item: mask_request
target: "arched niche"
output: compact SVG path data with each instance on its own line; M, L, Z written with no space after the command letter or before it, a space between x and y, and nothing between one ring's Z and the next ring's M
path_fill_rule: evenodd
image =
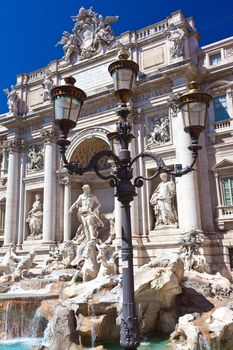
M77 162L80 166L84 167L88 165L92 157L98 152L106 150L109 150L109 145L102 139L96 137L92 137L86 139L82 141L74 151L72 155L70 160L73 162ZM105 158L101 158L99 162L98 161L98 166L101 170L109 168L109 164L107 161L106 156Z
M93 155L100 151L111 150L107 136L108 131L104 129L92 129L84 130L84 131L76 135L71 141L71 145L67 153L67 158L69 162L77 162L80 166L84 167L88 165ZM109 182L101 179L97 176L94 171L87 172L82 175L73 175L71 182L71 204L73 204L82 192L82 186L85 184L89 184L91 188L92 193L96 195L101 204L100 213L102 221L105 221L105 214L107 216L114 211L114 197L113 188L110 187ZM98 168L105 173L105 172L109 174L110 166L107 157L99 159ZM78 222L76 212L73 212L71 220L71 237L74 237L80 222ZM106 229L109 229L106 224Z

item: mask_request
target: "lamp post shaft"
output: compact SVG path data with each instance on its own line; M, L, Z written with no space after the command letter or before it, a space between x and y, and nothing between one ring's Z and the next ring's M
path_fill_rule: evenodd
M140 335L136 310L134 292L134 285L133 262L133 250L132 243L131 224L130 205L130 201L123 201L121 210L122 216L122 243L121 247L122 267L122 283L123 295L122 312L120 342L121 346L126 350L136 350L140 343Z

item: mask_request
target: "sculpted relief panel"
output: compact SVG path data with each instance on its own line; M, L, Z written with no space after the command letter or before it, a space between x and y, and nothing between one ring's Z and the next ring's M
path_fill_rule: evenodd
M31 146L28 153L28 173L36 172L44 169L44 153L41 151L37 151L35 146Z
M156 145L161 145L166 143L170 141L171 137L170 122L168 115L168 111L161 111L158 113L156 113L156 115L148 118L148 127L147 142L146 140L147 147L151 148Z

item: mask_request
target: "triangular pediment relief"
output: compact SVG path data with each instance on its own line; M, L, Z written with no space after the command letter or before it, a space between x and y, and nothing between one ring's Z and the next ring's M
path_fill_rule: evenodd
M225 159L223 160L215 165L215 166L210 169L214 172L215 172L220 170L224 168L224 169L229 168L233 168L233 162L229 160Z

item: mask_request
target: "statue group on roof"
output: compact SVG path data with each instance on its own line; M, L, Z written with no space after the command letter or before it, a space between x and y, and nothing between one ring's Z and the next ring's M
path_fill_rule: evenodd
M64 59L67 64L71 64L78 59L80 60L84 59L89 58L101 52L105 52L113 46L115 40L115 36L111 27L110 28L110 24L115 22L118 20L118 16L108 16L104 18L103 16L93 11L92 6L88 9L81 7L77 15L75 16L70 16L75 23L72 30L72 34L64 30L61 40L55 45L63 45L64 55Z

